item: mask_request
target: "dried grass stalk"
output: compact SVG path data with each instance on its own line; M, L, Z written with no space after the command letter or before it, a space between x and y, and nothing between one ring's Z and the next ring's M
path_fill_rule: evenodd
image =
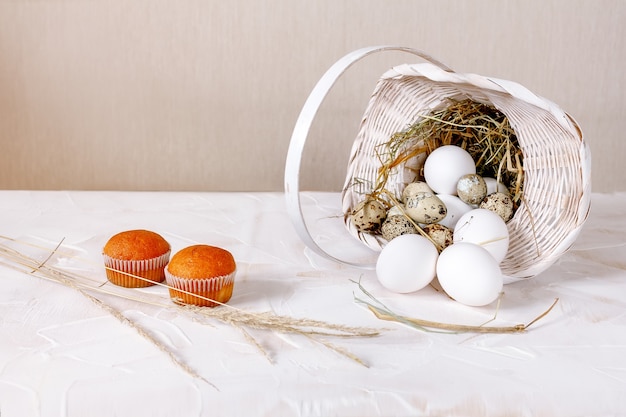
M355 296L355 301L366 306L377 318L388 321L392 321L410 326L410 327L424 331L430 331L450 333L518 333L525 332L528 328L548 314L554 307L557 303L559 299L557 298L550 307L538 316L526 324L519 324L511 326L497 326L475 325L470 325L438 322L398 315L376 298L363 287L360 282L356 282L361 292L367 296L371 301L364 300Z
M49 265L49 260L61 249L62 241L54 249L38 247L36 248L48 251L47 257L42 262L4 244L0 244L0 257L4 260L1 264L17 271L65 285L76 290L122 322L128 325L170 357L174 363L190 375L201 379L210 384L189 366L176 357L174 353L156 339L149 331L125 316L119 311L104 302L94 294L106 294L149 305L176 310L193 318L202 317L218 320L241 330L246 338L253 341L254 345L271 361L269 356L262 346L245 328L265 330L302 335L310 340L334 351L362 365L367 366L361 359L319 337L374 337L380 334L379 329L349 326L305 318L296 318L279 315L269 312L250 312L226 304L213 308L174 304L167 296L155 296L107 284L82 275ZM0 236L0 238L22 245L28 244L11 238ZM169 288L165 283L157 283L159 285Z

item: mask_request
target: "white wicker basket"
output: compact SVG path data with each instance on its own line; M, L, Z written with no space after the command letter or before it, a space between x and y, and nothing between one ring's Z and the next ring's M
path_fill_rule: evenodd
M385 243L379 236L358 232L351 223L348 215L354 206L362 200L365 190L352 187L353 177L374 183L381 163L373 150L376 146L388 142L391 135L415 123L418 114L429 113L447 99L469 99L493 106L506 115L511 126L515 131L523 156L524 180L524 199L508 226L511 239L509 251L501 266L507 282L533 277L548 268L573 244L587 217L590 205L591 184L590 179L590 153L579 127L570 116L553 103L534 94L517 83L478 75L457 73L418 50L392 46L363 48L345 56L329 69L316 86L307 100L294 129L287 159L285 175L285 188L289 212L296 229L305 243L318 253L341 262L321 249L309 234L300 208L298 182L300 159L309 128L323 99L339 76L351 65L369 54L389 50L405 51L421 58L423 63L397 66L383 74L376 86L363 116L361 126L353 145L351 156L347 167L346 184L342 196L344 217L348 230L362 243L375 250L381 250ZM415 167L423 163L424 157L412 161L412 169L400 169L387 182L387 189L399 195L404 187L415 179Z

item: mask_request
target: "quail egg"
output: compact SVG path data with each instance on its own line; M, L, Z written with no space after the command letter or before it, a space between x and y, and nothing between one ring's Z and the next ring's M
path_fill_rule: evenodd
M435 195L429 192L421 192L409 197L405 203L405 210L408 216L418 223L427 224L435 223L445 218L447 211L445 204Z
M509 195L501 192L497 192L486 196L480 204L480 208L487 209L492 211L499 215L506 223L513 217L513 213L514 207L513 202Z
M468 174L461 177L457 183L457 194L459 198L467 204L476 205L480 203L487 195L487 184L481 176L477 174Z
M441 224L437 223L432 223L434 224L429 224L423 227L423 231L434 241L440 249L444 249L453 243L453 231L449 228Z
M402 201L406 202L408 198L417 194L421 192L426 192L434 194L433 190L429 187L427 183L422 181L415 181L417 182L410 183L405 187L402 193Z
M359 232L374 232L379 229L386 217L386 208L382 202L371 198L362 201L354 208L350 214L350 219Z
M381 233L383 238L389 241L401 235L408 234L416 234L417 230L407 217L403 215L391 215L386 218L381 227Z

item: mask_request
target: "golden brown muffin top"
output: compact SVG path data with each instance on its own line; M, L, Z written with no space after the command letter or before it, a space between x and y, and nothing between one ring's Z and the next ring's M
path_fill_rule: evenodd
M234 258L230 252L222 248L201 244L187 247L176 253L171 259L167 267L168 271L173 275L182 278L197 279L218 277L230 274L236 270L236 264Z
M131 230L118 233L110 238L103 248L103 253L112 258L124 260L142 260L155 258L161 256L170 251L170 245L163 237L156 233L146 230Z

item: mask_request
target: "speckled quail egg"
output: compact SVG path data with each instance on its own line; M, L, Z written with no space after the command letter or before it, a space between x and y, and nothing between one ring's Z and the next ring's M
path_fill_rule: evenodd
M441 250L445 249L448 246L453 243L453 231L449 228L441 224L437 223L426 225L423 227L423 231L434 241Z
M512 200L509 195L501 192L497 192L486 196L480 204L480 208L490 210L494 212L500 216L507 223L513 216L514 205Z
M434 194L433 190L429 187L427 183L422 181L417 181L408 184L404 189L402 193L402 201L406 202L408 198L422 192L426 192Z
M388 215L381 227L381 233L383 238L389 241L399 236L406 234L416 234L417 230L408 218L403 215Z
M445 218L447 211L445 204L434 194L427 192L420 192L408 198L405 202L405 210L408 216L418 223L427 224L435 223Z
M386 206L381 202L372 198L361 201L350 213L350 218L353 225L361 232L375 232L379 229L386 217Z
M478 204L487 196L487 185L483 178L477 174L468 174L461 177L457 183L457 194L460 199L466 203L474 205Z

